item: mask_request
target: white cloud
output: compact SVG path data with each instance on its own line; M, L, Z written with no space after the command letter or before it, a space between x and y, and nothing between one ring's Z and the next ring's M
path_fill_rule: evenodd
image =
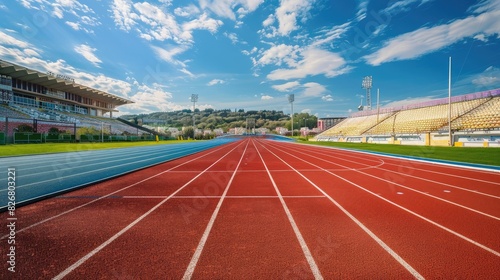
M275 18L274 14L270 14L266 19L266 20L263 21L262 25L265 27L267 27L273 24L274 24L275 20Z
M230 39L232 43L233 44L239 43L238 42L238 38L236 33L229 33L225 32L224 35Z
M363 0L359 2L358 6L358 10L356 14L356 20L359 21L360 21L366 18L368 3L370 1L366 0Z
M224 84L225 82L224 80L218 79L214 79L207 83L208 86L213 86L219 84Z
M331 102L333 101L333 97L330 95L325 95L321 97L322 100L327 102Z
M434 0L400 0L402 1L391 2L392 4L383 10L381 11L390 14L396 14L402 12L408 11L412 8L409 7L416 2L420 2L419 6L420 5L421 5Z
M300 52L302 59L293 64L289 64L292 68L282 69L278 69L273 71L266 77L271 80L285 80L303 78L308 76L323 75L327 77L334 77L348 72L351 68L347 66L345 61L339 54L313 47L309 47Z
M229 18L234 21L236 20L236 16L233 10L236 9L239 16L237 17L242 18L247 14L256 10L263 1L264 0L199 0L200 7L203 9L208 9L217 15L221 17Z
M269 100L273 99L273 97L268 95L262 95L261 98L261 100Z
M21 4L26 8L45 11L52 16L59 19L63 19L69 16L75 19L71 21L66 21L66 23L73 23L68 25L75 30L81 30L87 33L94 33L89 27L97 26L101 24L95 12L88 6L77 0L57 0L53 1L45 0L20 0ZM74 27L78 25L78 29Z
M223 21L213 19L208 17L208 15L204 13L200 17L196 19L183 24L182 23L183 33L183 39L190 40L192 40L192 31L196 29L202 30L207 30L212 33L215 33L218 29L219 27L223 25Z
M129 0L114 0L111 6L111 10L113 14L113 18L116 25L122 30L126 31L130 31L133 26L137 24L136 20L140 17L136 13L132 12L132 2Z
M305 86L304 95L304 96L309 97L317 97L321 95L323 93L327 91L325 87L320 84L314 82L310 82L303 85L304 88Z
M296 64L295 62L297 58L297 53L299 50L299 46L293 46L282 44L276 45L263 52L261 57L257 60L257 64L262 65L274 64L275 65L282 65L282 63L286 63L287 65L292 66Z
M500 9L488 11L476 16L470 16L464 19L456 20L449 23L432 27L423 27L419 29L396 37L386 42L382 48L371 54L364 57L369 64L376 66L387 62L400 60L413 59L432 52L436 51L470 37L477 36L481 34L485 36L500 35L500 24L498 24L498 18L500 18Z
M8 34L3 32L0 29L0 45L13 46L18 47L22 49L29 48L35 48L34 46L27 42L17 39L14 37Z
M196 15L200 13L200 11L198 7L192 4L188 5L189 6L175 8L174 13L175 15L183 17L191 17Z
M275 15L279 23L278 30L278 34L282 36L287 36L293 31L298 29L297 22L298 17L300 21L304 21L307 17L307 13L312 7L314 0L280 0L280 6L276 10Z
M185 47L179 46L172 47L168 49L154 46L151 46L151 47L157 56L161 59L174 65L179 65L183 67L186 67L185 63L181 62L173 57L177 55L182 53L187 50L186 49Z
M98 49L90 47L89 45L82 44L74 47L75 52L76 52L81 55L95 66L97 67L101 67L99 65L102 61L93 53Z
M475 75L472 79L472 83L477 86L484 87L499 87L500 85L500 69L492 66L490 66L483 72L477 75Z
M278 85L273 85L272 88L274 88L276 90L283 92L289 92L289 91L294 89L301 85L300 84L300 83L296 81L292 81L294 82L288 82L284 84Z
M331 43L335 40L338 39L350 29L351 22L347 22L347 23L329 28L321 30L319 35L313 38L313 41L312 46L318 46L327 44Z

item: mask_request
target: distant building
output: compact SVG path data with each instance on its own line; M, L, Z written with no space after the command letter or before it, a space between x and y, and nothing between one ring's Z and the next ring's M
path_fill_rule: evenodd
M319 118L317 122L317 127L320 131L324 131L331 128L345 119L347 118L345 117L335 117L331 118Z
M106 92L85 86L77 83L70 77L66 75L49 72L45 73L8 62L0 59L0 103L12 104L43 109L88 115L101 117L108 113L111 118L113 112L118 112L117 107L126 104L132 104L132 101Z

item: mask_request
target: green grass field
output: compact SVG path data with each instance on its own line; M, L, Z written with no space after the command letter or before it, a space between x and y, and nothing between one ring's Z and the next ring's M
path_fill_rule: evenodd
M500 166L500 148L480 148L446 147L424 146L407 146L401 145L379 144L359 143L327 142L301 141L301 143L342 148L371 151L393 154L418 157L453 161L470 163Z
M141 146L161 145L170 144L174 144L190 142L190 140L169 140L167 141L162 141L158 142L152 141L126 142L94 143L54 143L32 144L20 144L0 145L0 156L3 157L36 154L43 154L67 152L85 151L94 150L106 149L121 148Z

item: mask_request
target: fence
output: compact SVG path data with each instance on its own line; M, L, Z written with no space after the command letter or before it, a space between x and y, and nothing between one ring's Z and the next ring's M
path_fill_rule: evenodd
M75 123L69 123L46 120L29 119L21 118L0 117L0 144L15 143L31 143L54 142L74 142L76 138L76 130L77 128Z
M62 122L47 120L7 117L0 117L0 144L38 143L53 142L100 142L123 141L153 141L157 138L153 135L108 135L112 129L111 124L101 125L101 133L96 133L89 134L85 132L78 132L79 129L84 127L74 123ZM159 140L163 140L163 137L159 137Z

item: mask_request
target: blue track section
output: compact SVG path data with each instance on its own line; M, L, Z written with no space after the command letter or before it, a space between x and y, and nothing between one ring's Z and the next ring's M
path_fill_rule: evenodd
M131 172L140 169L182 157L238 140L238 138L222 138L213 140L187 143L127 148L51 154L0 158L0 197L0 212L6 210L9 202L8 181L12 181L12 176L8 176L8 169L15 169L15 202L17 206L81 187Z

